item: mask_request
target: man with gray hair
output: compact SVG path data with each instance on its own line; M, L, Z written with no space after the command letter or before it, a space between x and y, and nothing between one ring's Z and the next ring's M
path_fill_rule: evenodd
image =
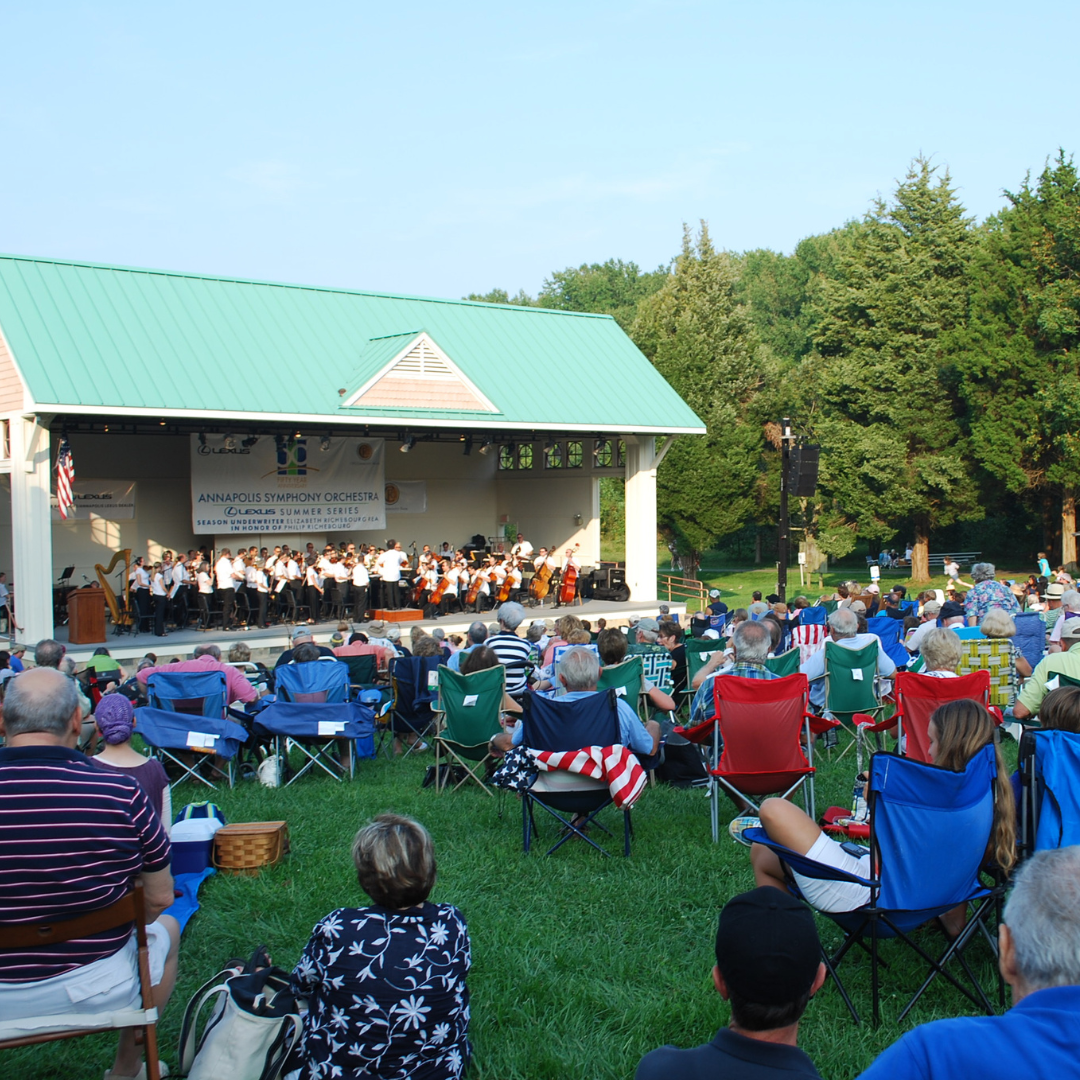
M691 685L696 690L691 709L691 724L701 723L715 715L715 706L712 682L714 678L732 675L744 678L763 680L772 680L778 677L764 665L771 649L772 635L764 623L747 620L738 624L732 636L732 643L734 647L734 661L728 662L724 650L716 650L695 676Z
M985 1016L938 1020L915 1028L881 1054L861 1076L861 1080L949 1080L969 1077L981 1080L1062 1080L1080 1075L1080 869L1080 846L1038 852L1017 871L999 931L999 970L1012 991L1012 1008L1002 1016Z
M586 648L570 648L563 656L558 667L558 677L567 691L558 701L574 701L596 693L600 669L599 659L595 653ZM639 756L643 767L651 768L656 765L661 736L660 726L655 720L643 724L632 707L620 696L616 700L621 743ZM494 736L490 742L494 749L504 752L512 746L522 746L524 724L518 723L511 738L504 734Z
M136 676L139 683L145 688L149 676L157 671L176 672L197 672L220 671L225 675L227 700L231 704L235 702L253 702L260 696L256 689L238 669L221 661L221 650L216 644L198 645L194 651L194 659L139 669ZM329 655L333 655L330 650L325 650Z
M483 621L477 620L470 625L467 632L467 644L451 656L448 663L448 667L455 671L460 671L460 666L466 656L478 646L484 644L488 638L488 629Z
M964 613L969 627L980 624L988 611L992 608L1001 608L1011 615L1020 614L1020 608L1016 598L1008 586L995 580L996 569L994 564L986 562L973 563L971 574L973 585L964 598Z
M160 820L139 784L126 774L99 768L75 749L81 726L81 713L73 683L57 671L44 667L24 673L8 684L0 728L8 744L0 749L0 853L0 924L30 927L86 914L111 906L141 882L146 909L151 979L157 1008L163 1009L175 981L180 929L176 920L162 913L174 900L169 841ZM131 929L118 928L61 944L0 951L0 1015L5 1020L84 1012L117 1012L141 1006L135 943ZM122 1030L110 1077L144 1076L132 1028Z
M858 650L875 643L877 650L877 676L888 677L895 673L896 665L885 651L880 636L868 633L858 634L858 617L848 609L838 609L828 616L829 633L832 640L845 649ZM799 667L810 681L810 704L820 712L825 703L825 649L821 648Z
M65 646L54 639L44 639L35 646L34 661L36 667L44 667L58 669L61 660L66 652Z
M1067 589L1062 592L1058 608L1055 612L1048 638L1048 652L1056 652L1061 651L1061 644L1062 630L1067 619L1080 615L1080 592L1074 589ZM1046 622L1050 626L1050 620Z
M501 605L495 612L500 631L488 638L487 644L495 653L499 661L506 669L506 692L517 701L523 696L530 680L536 681L539 676L536 667L538 656L531 643L518 636L517 630L525 617L525 609L519 602L508 602Z

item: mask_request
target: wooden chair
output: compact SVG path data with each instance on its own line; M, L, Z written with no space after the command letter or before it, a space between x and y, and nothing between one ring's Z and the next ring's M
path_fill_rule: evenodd
M111 1010L101 1013L67 1013L13 1020L0 1018L0 1050L22 1046L98 1034L104 1031L134 1027L136 1044L144 1046L147 1080L160 1080L156 1025L158 1015L153 1000L142 884L137 882L132 891L110 906L73 919L54 922L0 926L0 950L34 948L84 938L134 921L138 955L138 966L142 1005L123 1010Z

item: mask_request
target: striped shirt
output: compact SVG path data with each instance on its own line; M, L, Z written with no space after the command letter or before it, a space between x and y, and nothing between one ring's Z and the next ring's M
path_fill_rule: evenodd
M0 748L0 923L15 924L70 918L108 906L126 894L139 874L168 868L170 861L169 839L142 789L132 777L99 769L82 754L59 745ZM0 982L37 982L113 955L126 942L132 930L129 925L58 945L0 952Z
M506 669L506 692L512 696L519 695L527 688L528 678L534 674L538 657L536 650L532 643L509 632L501 632L488 638L484 644L494 651L499 661Z

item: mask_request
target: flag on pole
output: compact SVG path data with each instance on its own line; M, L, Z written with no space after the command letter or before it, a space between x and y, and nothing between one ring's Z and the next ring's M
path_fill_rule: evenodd
M75 514L74 501L72 487L75 476L74 464L68 440L65 436L60 443L56 464L57 496L59 513L63 519L67 519L69 510Z

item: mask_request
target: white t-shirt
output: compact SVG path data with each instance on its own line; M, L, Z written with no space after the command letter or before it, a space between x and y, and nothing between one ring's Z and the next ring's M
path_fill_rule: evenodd
M401 568L408 563L408 557L402 550L392 549L383 553L377 560L376 566L384 582L397 582L401 580Z
M369 583L369 575L366 567L362 559L358 559L352 570L352 582L355 587L366 587Z
M217 587L220 589L230 589L235 587L235 582L232 577L233 571L233 561L228 557L222 556L215 566L215 574Z

